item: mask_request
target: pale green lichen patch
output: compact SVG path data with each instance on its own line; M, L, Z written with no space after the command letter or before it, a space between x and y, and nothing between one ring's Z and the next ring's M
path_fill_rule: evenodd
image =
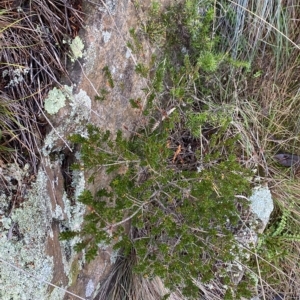
M2 232L0 238L0 258L35 276L35 279L18 270L4 263L0 264L0 300L39 299L44 299L47 292L47 286L44 281L51 281L52 277L53 263L52 258L45 255L44 252L45 240L47 235L51 229L50 224L51 214L49 214L50 206L49 208L50 201L46 189L47 178L44 172L40 171L37 176L36 183L33 184L33 188L28 194L24 203L23 208L14 209L11 218L11 222L17 226L19 237L13 235L8 239L9 230L2 228Z
M60 109L65 106L66 97L63 92L55 87L53 89L49 91L48 96L45 100L44 107L45 110L50 114L54 114L58 112L59 110Z
M83 54L84 45L82 41L79 37L80 36L76 36L72 41L70 45L70 46L72 53L71 60L73 63L76 59L81 58L82 58Z
M44 141L44 147L42 148L42 152L44 156L48 156L52 151L60 151L61 149L56 148L56 142L62 138L67 139L65 136L68 131L69 133L71 128L73 134L74 133L85 134L86 130L85 121L89 120L91 112L91 105L92 101L85 91L81 90L75 96L72 92L73 87L67 86L66 85L62 88L62 92L68 100L71 108L69 115L60 126L56 127L56 129L51 131L46 137Z

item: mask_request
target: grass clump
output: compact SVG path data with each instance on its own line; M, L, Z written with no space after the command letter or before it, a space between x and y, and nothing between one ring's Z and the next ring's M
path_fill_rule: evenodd
M39 161L39 149L47 122L43 114L43 101L53 84L59 84L59 79L62 74L66 74L66 67L63 61L69 51L67 42L76 36L82 21L80 14L74 7L80 8L80 2L66 1L61 0L53 2L41 0L31 1L2 1L0 5L0 99L0 128L2 135L0 142L0 156L6 161L10 161L10 153L5 152L7 148L17 150L15 159L20 165L30 162L35 172Z
M236 3L232 1L221 1L222 8L218 10L220 35L221 40L220 49L228 51L232 58L250 61L251 67L248 73L235 73L228 82L221 95L231 95L244 122L237 122L243 136L241 146L249 151L245 161L248 166L258 166L260 178L266 182L273 193L275 208L267 228L260 238L256 251L252 257L253 272L258 277L257 294L263 299L270 299L279 294L288 299L299 297L299 292L296 287L299 286L299 268L296 263L299 252L298 228L299 224L299 192L298 183L299 177L297 168L284 168L274 162L274 155L281 153L288 153L299 154L299 128L298 124L299 98L299 84L295 82L295 71L299 66L299 46L294 42L298 40L299 12L297 5L294 1L280 3L270 0L258 6L252 2Z

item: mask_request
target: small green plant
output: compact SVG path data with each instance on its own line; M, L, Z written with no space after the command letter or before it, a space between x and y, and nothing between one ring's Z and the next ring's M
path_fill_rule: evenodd
M133 52L134 53L140 53L138 52L142 51L143 47L140 41L138 34L133 27L129 31L129 33L133 41L133 43L129 42L127 42L127 47L131 49Z
M98 96L97 94L94 98L95 100L99 101L103 101L107 98L106 97L109 93L106 89L102 88L101 88Z
M269 261L273 261L282 259L288 253L284 245L287 241L298 242L300 241L300 234L296 228L294 228L291 216L290 210L284 209L281 216L280 220L275 224L274 224L269 228L260 236L256 249L257 252Z
M108 82L108 84L110 88L114 88L114 83L111 72L110 71L108 66L105 66L102 70Z
M131 105L132 108L141 109L142 109L141 100L140 98L136 99L129 99L129 101Z
M149 70L146 66L140 63L138 63L135 68L136 73L146 78L148 76Z

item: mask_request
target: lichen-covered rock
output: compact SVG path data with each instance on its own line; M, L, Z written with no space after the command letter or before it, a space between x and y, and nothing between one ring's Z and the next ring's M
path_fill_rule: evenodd
M45 255L45 241L51 229L51 222L50 203L48 193L46 187L47 178L45 173L40 171L34 184L32 189L28 194L22 208L12 210L10 227L2 227L0 239L0 258L13 265L1 263L0 268L1 279L0 280L0 299L7 300L20 300L43 299L47 291L47 286L44 281L52 281L53 263L53 257ZM10 234L10 228L15 227L16 234ZM30 277L24 271L35 276L34 278Z
M274 205L271 193L268 187L258 187L253 190L253 194L250 198L250 206L252 211L262 223L262 228L260 228L260 232L262 232L266 226L269 221L270 216L274 208Z
M232 246L240 248L242 257L237 257L232 263L227 265L227 271L231 276L232 282L236 285L240 282L245 272L245 268L241 262L241 258L245 259L249 259L250 255L248 252L244 253L243 249L249 249L254 246L258 244L258 233L262 233L267 225L271 214L274 208L274 205L271 193L268 187L263 187L259 186L252 189L252 194L249 199L250 210L248 214L247 220L247 224L243 224L243 228L234 235L238 245Z

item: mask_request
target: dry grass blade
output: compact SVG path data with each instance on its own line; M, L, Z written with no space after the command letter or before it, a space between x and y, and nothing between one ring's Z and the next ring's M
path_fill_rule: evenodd
M121 255L117 257L117 259L107 277L101 284L100 290L94 300L105 300L128 299L132 299L155 300L160 299L169 292L164 286L161 280L157 277L151 279L145 278L143 276L134 273L133 268L135 264L135 256L133 252L130 255L125 257ZM179 293L172 293L168 299L173 300L184 300L185 298Z
M222 5L219 28L221 35L230 39L229 43L222 49L227 51L236 59L251 61L252 68L249 73L232 74L233 79L227 82L227 87L220 92L222 101L235 104L237 113L234 119L232 130L238 132L242 135L241 144L247 164L251 167L258 166L258 173L260 180L267 182L272 191L276 203L276 207L264 237L268 241L262 253L251 253L254 258L252 267L256 270L256 275L259 282L257 286L259 295L264 299L271 299L277 294L283 295L288 299L295 299L299 297L299 269L297 264L299 253L299 234L297 230L299 226L299 201L300 191L298 187L299 170L292 168L284 168L275 161L274 156L278 153L291 153L299 156L300 139L299 110L300 105L299 88L299 36L300 14L298 1L292 0L281 2L269 0L260 2L248 0L221 1ZM272 231L279 226L284 211L289 211L290 215L281 235L272 238ZM232 12L237 18L230 18Z
M82 22L80 14L74 7L80 7L80 1L72 0L68 1L58 0L51 1L43 0L23 1L17 6L15 1L7 0L0 3L0 70L1 74L0 87L2 94L2 101L9 113L1 115L0 129L5 132L0 143L19 149L19 162L31 162L34 172L38 163L38 150L46 123L45 119L40 117L40 111L43 107L43 100L48 91L54 83L58 83L61 74L66 72L63 62L68 52L68 45L66 41L76 36ZM13 136L13 144L11 138Z

